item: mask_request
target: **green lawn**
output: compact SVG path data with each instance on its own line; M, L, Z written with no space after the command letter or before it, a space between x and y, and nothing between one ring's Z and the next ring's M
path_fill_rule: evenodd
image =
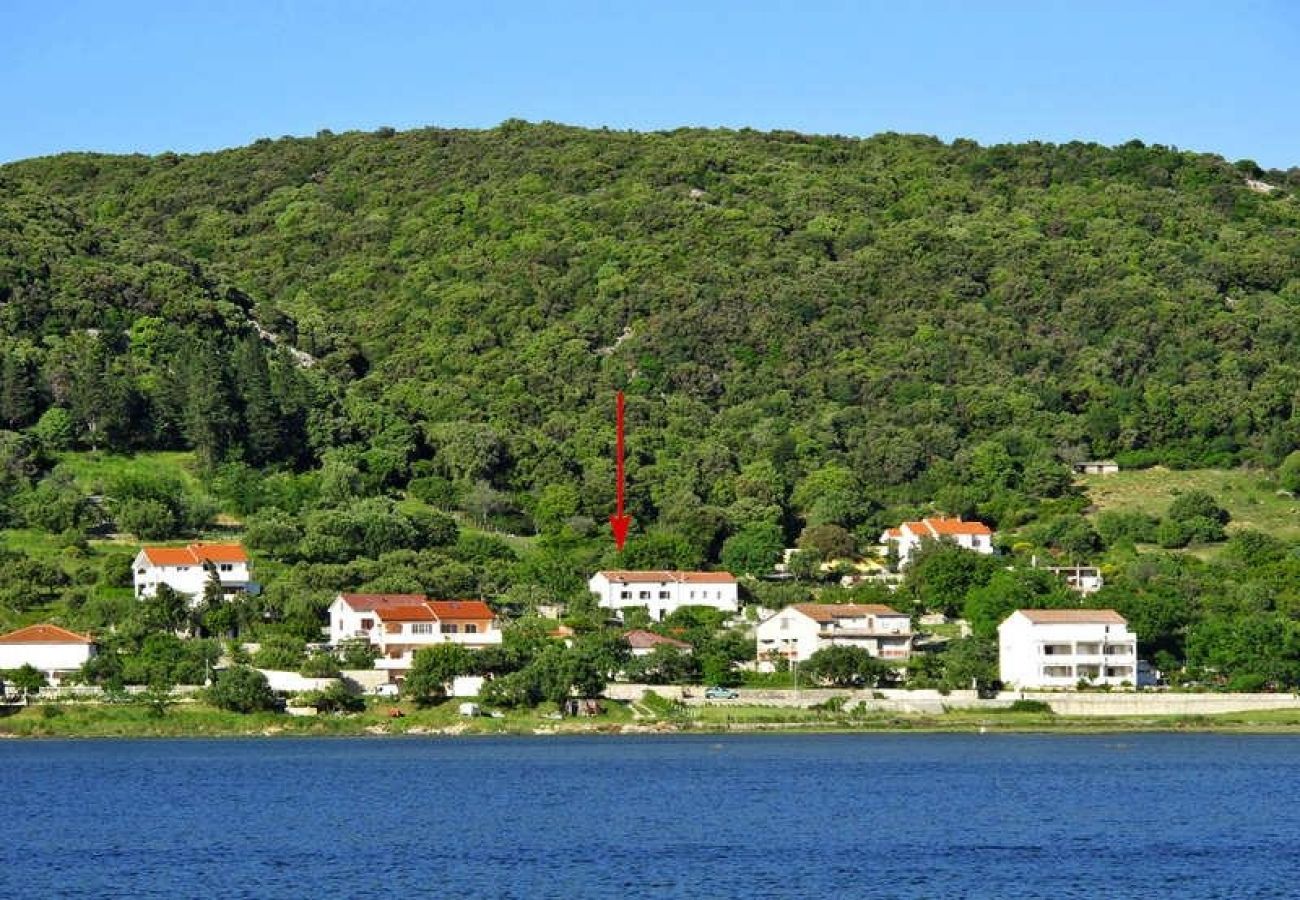
M240 714L222 711L200 702L175 703L159 718L141 703L36 705L0 720L0 735L88 737L160 737L193 736L418 734L441 732L487 734L523 734L554 731L616 731L633 720L627 705L605 700L600 716L565 719L549 718L547 705L534 710L508 711L503 718L459 716L459 701L453 700L423 710L407 702L371 701L366 711L354 714L301 717L275 713ZM392 717L389 710L401 710L402 717Z
M198 493L202 491L202 485L194 470L195 458L192 452L169 451L140 453L128 456L97 451L60 454L58 463L70 471L81 485L90 493L98 493L115 478L128 474L147 476L172 475L180 478L188 490Z
M1194 490L1204 491L1214 496L1233 518L1227 529L1251 528L1270 533L1285 540L1300 540L1300 499L1279 492L1275 481L1268 472L1247 469L1225 470L1214 469L1177 471L1159 467L1143 470L1126 471L1107 476L1085 476L1081 480L1097 512L1116 510L1144 512L1156 516L1163 516L1176 496Z

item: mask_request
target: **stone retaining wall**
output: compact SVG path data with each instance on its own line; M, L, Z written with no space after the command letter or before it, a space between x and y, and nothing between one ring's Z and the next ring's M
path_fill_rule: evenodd
M661 696L694 705L707 703L806 708L843 696L847 705L860 705L888 712L938 714L946 708L990 709L1007 707L1017 699L1039 700L1047 703L1056 714L1076 716L1137 716L1194 715L1300 708L1300 695L1276 693L1189 693L1148 691L1134 692L1053 692L1009 691L1000 693L995 698L981 699L974 690L951 691L947 695L935 690L873 689L861 690L815 688L796 690L757 689L738 688L739 700L704 700L705 686L609 684L605 695L614 700L639 700L645 691L652 690Z

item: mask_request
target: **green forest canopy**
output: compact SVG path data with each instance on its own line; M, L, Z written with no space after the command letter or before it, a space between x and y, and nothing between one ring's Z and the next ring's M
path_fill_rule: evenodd
M1263 173L1252 165L1163 147L1029 144L988 147L891 133L863 140L748 131L610 132L511 121L494 129L326 134L195 156L62 155L3 166L0 217L0 420L14 431L32 427L52 408L67 410L73 447L195 448L207 459L306 470L344 456L379 490L397 490L416 478L445 479L458 497L480 482L525 514L546 497L559 513L602 519L611 511L612 391L628 392L631 511L643 524L712 506L745 517L877 526L882 506L932 501L942 488L960 488L993 519L1033 499L1060 491L1058 462L1116 454L1175 464L1277 463L1300 443L1295 409L1300 382L1294 351L1300 301L1299 171ZM252 322L318 360L310 369L256 335ZM1248 176L1277 184L1270 194L1246 186Z

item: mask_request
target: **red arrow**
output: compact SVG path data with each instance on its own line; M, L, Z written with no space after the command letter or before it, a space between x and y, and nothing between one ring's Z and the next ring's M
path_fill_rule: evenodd
M621 551L626 541L628 529L632 518L624 514L624 396L620 390L616 395L616 513L610 517L610 523L617 550Z

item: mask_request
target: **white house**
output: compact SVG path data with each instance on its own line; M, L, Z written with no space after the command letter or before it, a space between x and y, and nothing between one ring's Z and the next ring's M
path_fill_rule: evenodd
M161 547L143 547L133 562L135 593L138 598L154 596L160 584L165 584L196 601L201 597L212 573L219 578L224 596L229 597L238 593L256 593L260 587L252 580L248 556L240 544L205 544L195 543L181 548Z
M627 632L624 637L631 650L631 655L638 657L650 655L656 649L661 646L669 647L684 653L693 653L693 647L689 643L658 634L646 630L636 629Z
M1094 566L1049 566L1046 570L1065 581L1066 585L1081 595L1086 596L1098 592L1104 585L1104 578L1099 568Z
M737 582L734 576L724 572L648 571L600 571L589 580L589 588L597 597L599 607L615 610L638 606L647 608L652 619L660 621L683 606L708 606L730 613L738 612L739 607Z
M881 535L880 542L888 548L892 546L896 552L900 567L906 565L915 551L926 541L948 540L965 549L988 555L994 553L993 538L995 533L986 525L980 522L964 521L959 517L952 518L941 516L924 518L918 522L905 522L895 528L888 529Z
M1110 609L1022 609L1014 612L998 626L1000 678L1009 688L1074 688L1081 681L1099 685L1135 684L1137 679L1137 640L1122 616Z
M56 684L66 675L77 671L96 653L96 646L91 638L54 625L38 623L0 636L0 670L20 668L28 664L43 673L51 684Z
M858 646L877 658L902 662L910 657L913 637L909 616L884 605L846 604L797 604L785 608L759 623L756 629L758 671L773 671L776 659L781 658L797 663L805 662L818 650L831 646Z
M1072 468L1076 474L1085 474L1109 475L1119 473L1120 468L1117 462L1113 460L1094 460L1075 463Z
M403 672L411 667L415 651L438 644L455 643L474 649L501 644L502 636L499 620L487 604L479 600L431 600L421 595L379 595L339 594L330 608L330 641L335 644L346 639L365 638L379 651L376 668Z

